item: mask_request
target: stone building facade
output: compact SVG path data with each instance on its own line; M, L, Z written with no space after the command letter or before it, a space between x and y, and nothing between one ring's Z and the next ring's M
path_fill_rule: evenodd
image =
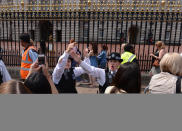
M71 11L79 11L81 10L87 12L85 18L86 19L79 20L78 18L74 19L75 16L78 17L78 15L69 16L69 13L67 13L69 18L61 17L62 19L40 19L26 20L19 19L21 20L14 19L12 20L0 18L0 40L11 40L13 41L18 40L19 36L22 32L28 32L33 40L38 41L42 40L49 41L64 42L68 42L70 38L75 38L76 41L92 42L96 41L107 42L128 42L129 38L128 32L131 26L135 25L138 30L136 34L137 36L137 43L144 43L150 39L162 40L173 42L180 39L182 40L182 35L181 31L182 25L180 21L162 21L164 22L151 20L145 21L138 21L126 19L124 20L120 18L112 20L113 15L117 18L116 13L105 14L105 16L101 13L98 19L97 15L94 16L95 19L87 19L89 12L96 12L99 10L101 12L106 12L109 10L110 12L121 11L125 11L132 9L132 11L139 11L146 10L150 11L163 10L169 10L169 12L173 12L178 9L169 5L176 4L181 1L172 0L168 0L163 6L162 0L144 1L140 1L128 0L126 1L120 0L56 0L0 0L0 4L2 8L0 8L0 13L8 11L10 12L23 11L29 11L33 12L44 11L62 12ZM162 6L151 7L150 3L151 4L157 4ZM143 2L143 6L137 6ZM13 5L12 7L8 7L8 5ZM124 6L121 5L125 2ZM89 14L93 16L93 13ZM172 18L173 16L168 16Z

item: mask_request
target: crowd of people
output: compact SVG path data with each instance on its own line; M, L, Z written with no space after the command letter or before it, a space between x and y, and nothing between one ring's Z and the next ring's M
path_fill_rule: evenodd
M77 43L72 39L69 43L66 50L59 58L56 66L54 69L52 74L49 73L48 64L46 58L45 49L45 45L41 49L40 54L34 46L33 42L30 38L29 34L25 33L20 36L21 44L23 48L22 55L21 67L20 71L21 79L17 80L12 79L7 70L2 60L0 60L0 83L1 81L0 90L0 94L51 94L74 93L78 93L76 87L77 78L84 74L88 74L90 79L90 87L99 87L99 94L116 94L137 93L141 93L141 73L139 63L135 54L135 50L131 43L125 43L121 45L122 50L121 54L117 52L111 52L109 55L107 52L108 49L106 45L103 45L100 53L98 53L98 49L97 44L93 43L81 54L77 47ZM152 58L152 68L150 72L151 78L149 85L145 88L145 93L154 94L170 94L181 93L182 79L182 54L176 53L167 53L165 50L165 44L161 41L157 41L155 44L156 48L156 52L149 54Z

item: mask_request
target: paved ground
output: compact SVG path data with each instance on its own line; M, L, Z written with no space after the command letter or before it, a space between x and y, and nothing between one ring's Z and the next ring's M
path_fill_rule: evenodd
M98 88L88 87L90 86L89 83L81 82L77 82L76 87L79 94L97 94L98 90ZM142 85L142 93L143 95L143 91L146 86L147 85Z
M76 87L79 94L97 94L98 90L98 88L93 88L92 86L92 89L88 83L86 83L78 82Z

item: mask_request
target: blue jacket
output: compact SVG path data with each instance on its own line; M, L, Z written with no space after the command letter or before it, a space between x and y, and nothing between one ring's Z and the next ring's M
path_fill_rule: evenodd
M101 68L106 68L107 58L106 60L107 56L107 52L105 50L101 51L101 52L97 57L100 69Z

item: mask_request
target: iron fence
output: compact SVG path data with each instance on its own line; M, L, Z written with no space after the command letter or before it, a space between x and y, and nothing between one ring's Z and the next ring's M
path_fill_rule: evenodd
M24 10L5 10L0 12L0 46L4 51L2 54L6 65L11 66L20 66L21 60L21 51L22 49L20 45L19 35L24 32L28 32L30 35L32 40L34 40L34 44L39 50L40 46L40 41L45 41L47 49L48 62L50 67L55 67L58 58L65 50L68 43L70 39L74 39L78 44L79 50L83 53L84 49L92 43L97 43L100 51L102 45L107 45L109 50L108 49L108 54L111 52L121 52L121 43L128 43L132 44L135 48L135 52L139 61L140 65L142 71L148 71L151 67L151 58L149 54L155 51L154 43L160 40L164 41L166 45L166 52L182 52L181 42L182 40L182 12L179 10L172 11L168 10L167 11L161 10L137 10L132 9L110 10L58 10L50 10L52 11L40 10L36 11Z

